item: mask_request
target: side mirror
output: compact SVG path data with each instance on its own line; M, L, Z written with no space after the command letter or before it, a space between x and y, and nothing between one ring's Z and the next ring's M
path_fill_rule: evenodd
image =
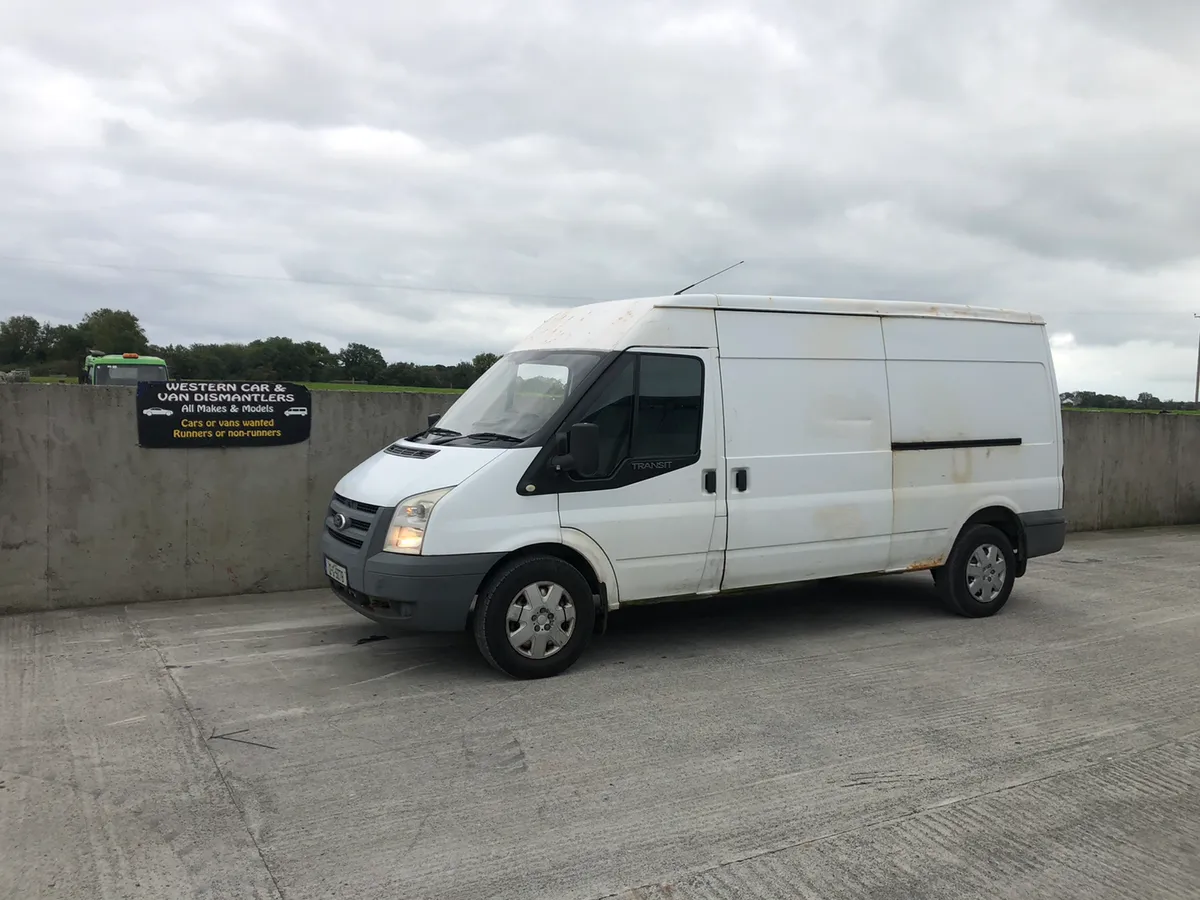
M567 453L552 457L551 464L557 470L571 472L586 477L594 476L599 469L600 443L600 428L597 424L580 422L572 426L565 435L561 434L557 437L561 446L565 439Z
M441 414L430 414L427 418L427 427L431 428L442 418Z

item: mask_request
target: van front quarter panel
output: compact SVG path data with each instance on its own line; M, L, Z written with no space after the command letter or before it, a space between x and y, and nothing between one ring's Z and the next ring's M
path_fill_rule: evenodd
M431 516L423 553L432 556L483 553L507 553L522 547L547 542L561 543L557 498L553 495L518 494L516 486L542 448L530 447L504 451L488 465L476 472L439 501Z
M591 535L574 528L563 528L560 523L558 494L554 492L532 493L513 489L528 483L524 477L543 448L520 448L508 451L448 494L437 506L431 516L424 553L431 557L466 558L483 553L496 563L511 554L539 546L560 545L574 551L588 566L585 575L596 579L609 609L616 609L620 601L619 581L614 566L604 550Z

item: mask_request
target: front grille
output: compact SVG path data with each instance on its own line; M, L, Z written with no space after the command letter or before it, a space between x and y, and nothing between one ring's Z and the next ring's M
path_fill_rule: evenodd
M345 527L365 534L369 532L372 526L372 521L353 517L347 517ZM331 505L327 511L327 516L334 517L344 514Z
M334 500L352 510L356 510L371 515L377 514L380 508L380 506L363 503L346 498L334 492L333 496Z
M379 506L353 500L335 492L328 509L325 524L326 533L332 538L347 547L360 550L366 546L378 522ZM345 517L345 524L340 528L335 527L335 521L340 521L337 517Z
M425 459L430 457L441 451L431 448L425 448L407 447L399 444L395 444L388 447L385 452L393 455L410 458Z
M336 540L340 542L356 549L360 549L364 545L364 540L356 538L327 526L326 530L328 534Z

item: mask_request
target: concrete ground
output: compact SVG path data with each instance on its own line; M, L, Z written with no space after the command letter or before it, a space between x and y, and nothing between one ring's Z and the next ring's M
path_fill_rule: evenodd
M1200 896L1200 528L1073 536L1062 555L1034 563L1002 615L972 622L939 610L927 575L867 580L690 605L623 611L574 669L556 680L514 683L488 670L465 635L362 641L380 632L323 591L71 611L0 618L0 898L429 898L899 898L1193 898Z

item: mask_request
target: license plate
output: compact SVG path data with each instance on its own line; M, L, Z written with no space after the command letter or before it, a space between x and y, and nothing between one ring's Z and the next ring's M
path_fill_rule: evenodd
M328 576L336 582L343 586L348 586L347 568L327 558L325 560L325 571Z

